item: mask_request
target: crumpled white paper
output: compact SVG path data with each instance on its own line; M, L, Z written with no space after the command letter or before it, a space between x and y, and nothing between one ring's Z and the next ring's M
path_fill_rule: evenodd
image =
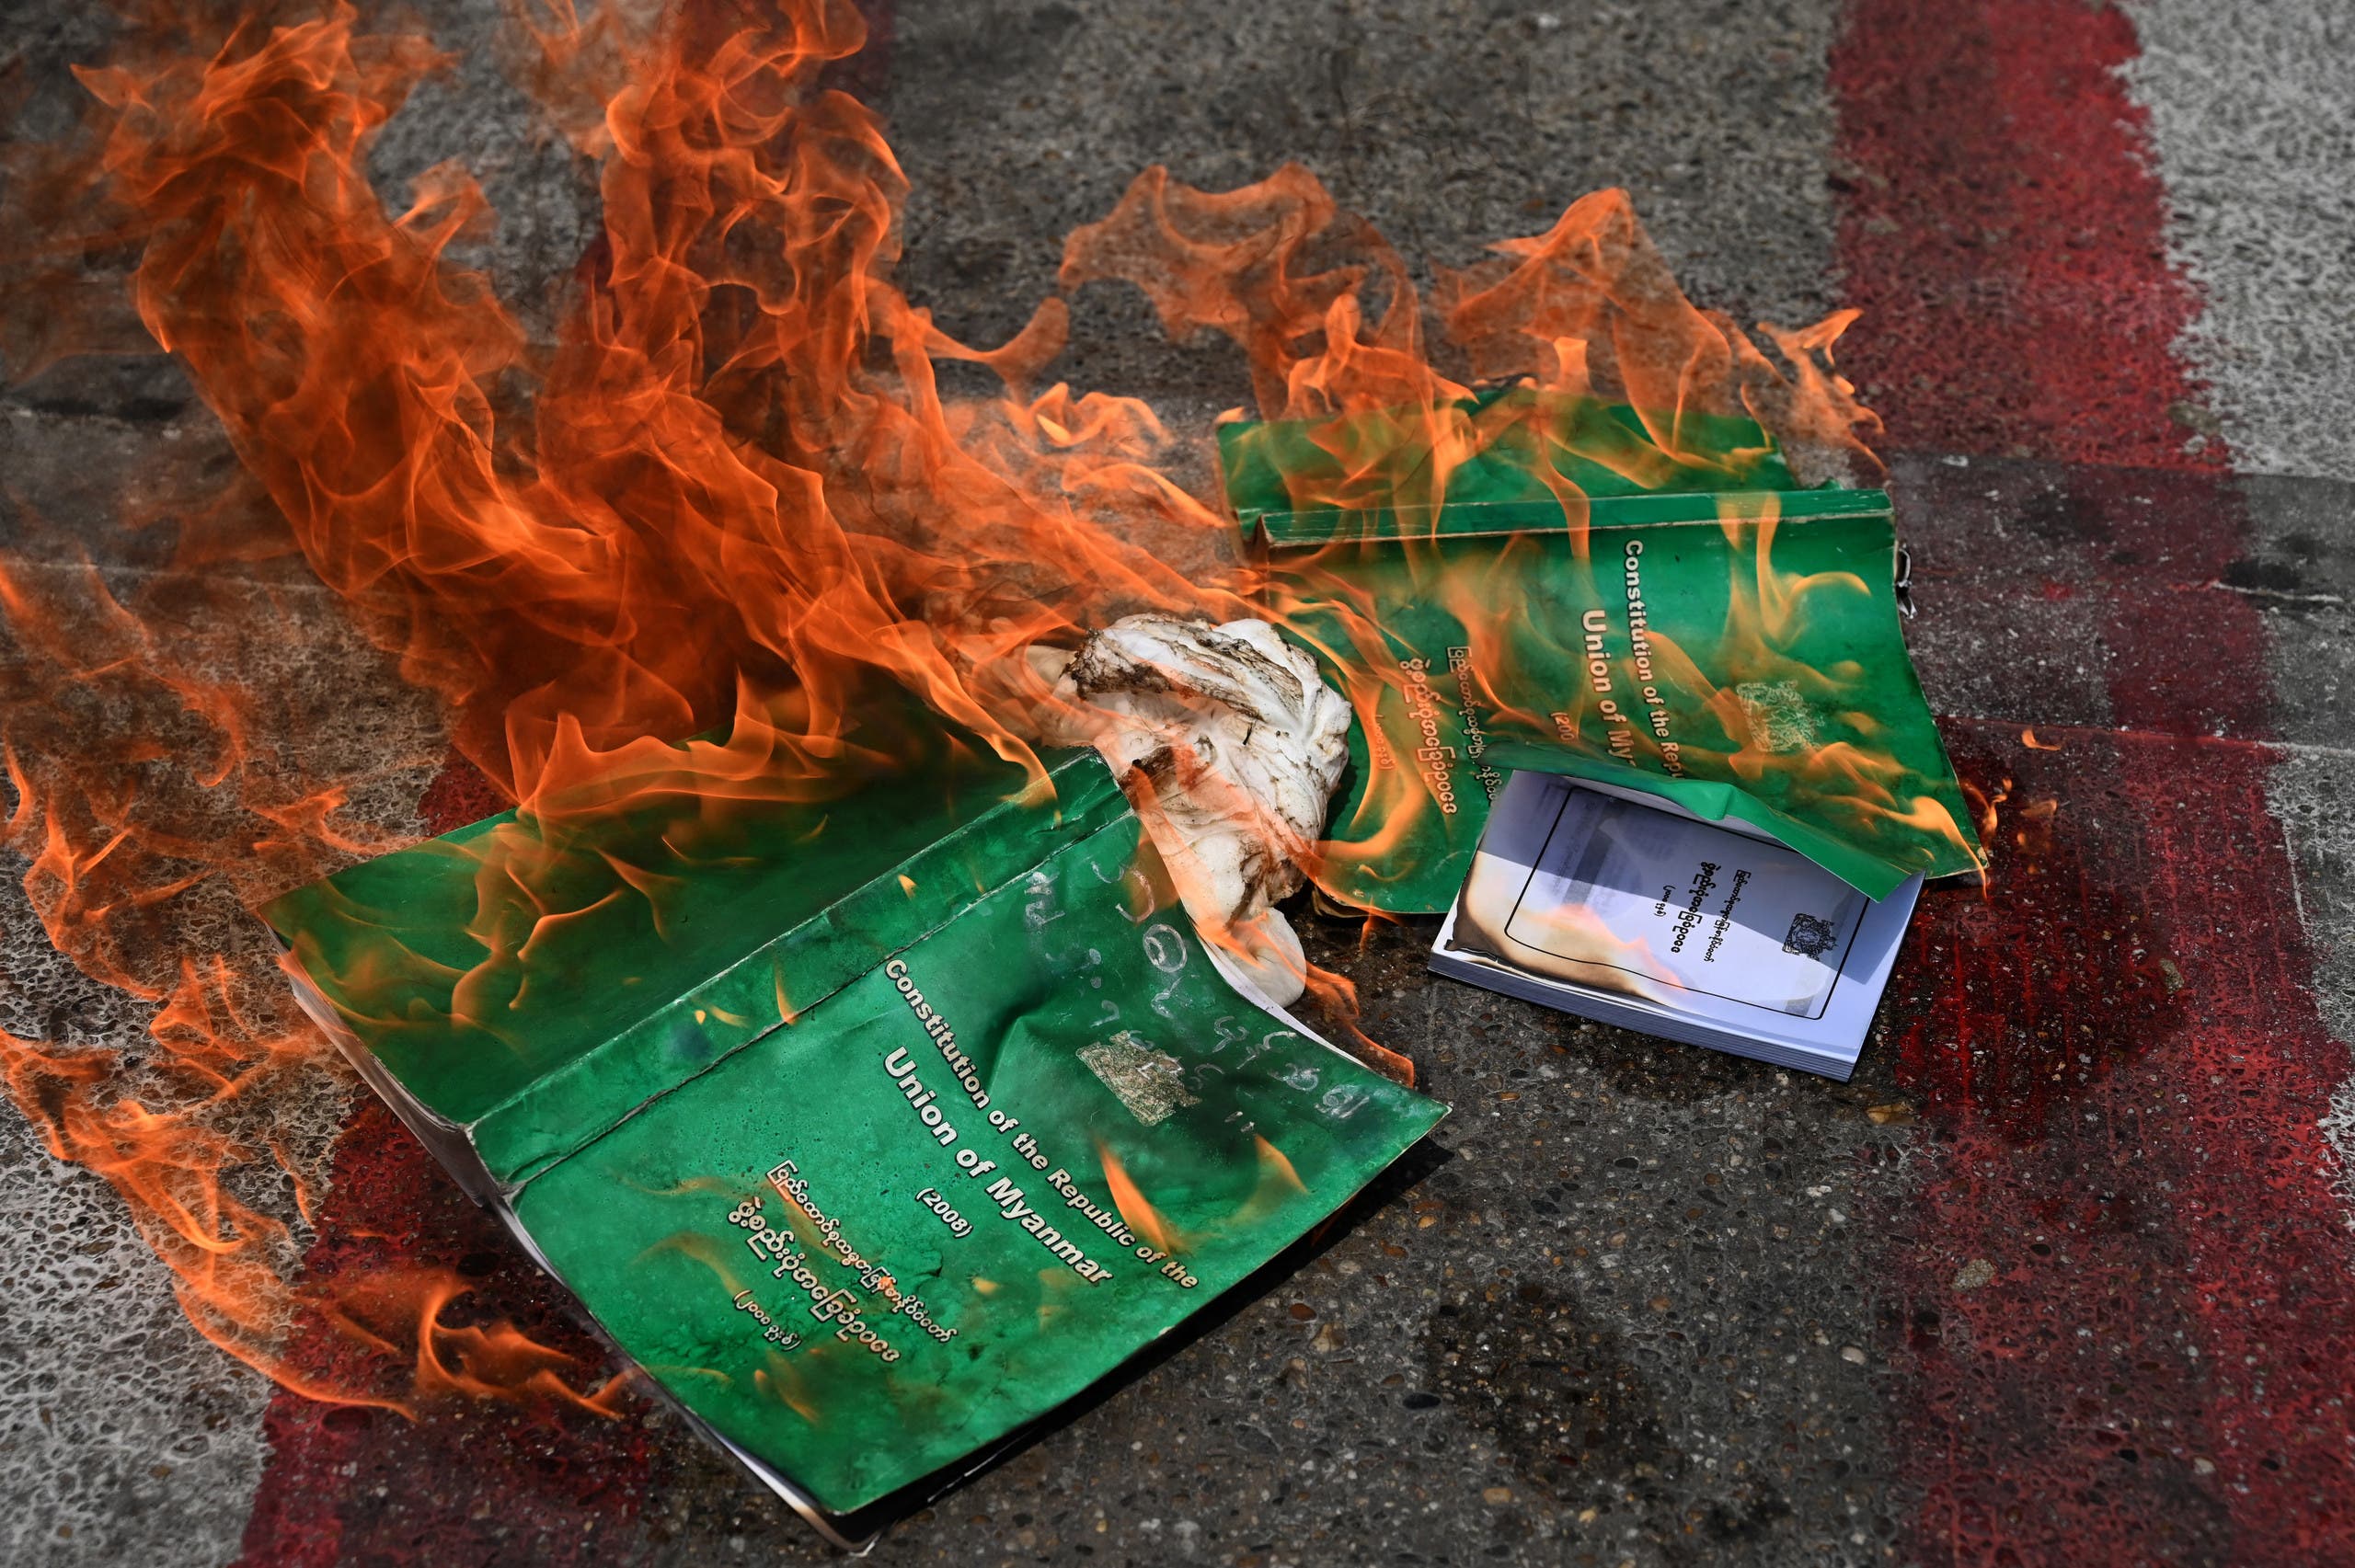
M1042 738L1053 745L1094 745L1129 788L1193 919L1228 951L1271 1001L1287 1004L1303 992L1305 967L1297 936L1273 903L1302 886L1304 853L1318 836L1347 758L1348 704L1320 680L1312 656L1285 643L1265 622L1246 619L1220 624L1153 613L1128 616L1091 635L1076 652L1033 648L1033 666L1055 686L1041 717Z

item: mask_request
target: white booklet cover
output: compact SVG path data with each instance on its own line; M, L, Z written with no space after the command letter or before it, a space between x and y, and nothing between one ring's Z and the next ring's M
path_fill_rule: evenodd
M1514 773L1499 796L1467 880L1433 945L1433 971L1582 1016L1845 1080L1852 1074L1922 885L1916 876L1878 903L1805 857L1742 824L1699 820L1657 796L1544 773Z

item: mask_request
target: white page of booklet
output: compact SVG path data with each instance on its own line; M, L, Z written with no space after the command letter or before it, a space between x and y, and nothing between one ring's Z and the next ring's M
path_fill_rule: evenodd
M1499 794L1471 875L1433 949L1434 966L1451 976L1647 1031L1847 1077L1868 1029L1921 885L1916 877L1878 903L1813 863L1743 824L1700 821L1656 796L1553 775L1519 772Z

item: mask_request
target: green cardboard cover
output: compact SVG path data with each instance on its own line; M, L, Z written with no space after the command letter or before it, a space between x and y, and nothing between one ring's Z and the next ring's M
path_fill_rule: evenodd
M1878 898L1913 876L1974 872L1982 862L1968 810L1901 639L1892 508L1881 490L1798 489L1761 428L1743 419L1684 420L1681 429L1706 452L1672 461L1645 441L1637 415L1590 399L1546 401L1526 390L1471 400L1460 420L1502 419L1451 449L1472 453L1437 484L1430 454L1451 440L1403 417L1221 427L1221 454L1230 504L1266 548L1271 615L1351 701L1350 767L1330 823L1319 885L1347 902L1397 913L1443 910L1462 884L1503 772L1518 768L1570 773L1653 792L1705 818L1750 822Z
M977 1453L1081 1391L1304 1234L1430 1127L1444 1109L1373 1073L1231 987L1189 924L1109 773L1091 751L1050 756L1051 799L1021 795L1022 773L975 747L948 744L923 764L832 800L753 806L679 801L558 831L511 813L298 890L267 908L313 1007L406 1117L488 1196L626 1351L707 1427L826 1514L862 1510Z

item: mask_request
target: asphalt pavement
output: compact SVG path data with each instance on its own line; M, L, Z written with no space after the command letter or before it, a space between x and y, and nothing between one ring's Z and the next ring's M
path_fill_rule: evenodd
M1842 1085L1625 1034L1427 978L1429 926L1300 918L1314 957L1357 980L1370 1034L1409 1054L1454 1114L1424 1149L1300 1253L1022 1449L897 1528L877 1557L909 1563L2355 1563L2355 713L2346 692L2355 663L2355 277L2353 11L2332 0L2240 11L2162 0L1565 5L1561 0L1316 0L1219 12L1124 0L866 4L875 40L840 77L882 110L911 185L902 282L955 335L995 341L1052 290L1063 239L1152 162L1215 189L1302 160L1420 266L1461 266L1600 185L1624 184L1697 302L1788 324L1862 305L1840 362L1880 413L1921 612L1907 632L1960 773L2001 807L1992 888L1928 896L1855 1082ZM0 1552L22 1563L704 1563L825 1557L804 1527L648 1401L619 1417L454 1401L413 1421L278 1391L196 1336L115 1191L0 1111ZM174 365L155 356L68 363L0 395L0 551L9 572L75 578L86 552L125 596L168 566L168 538L120 519L217 486L236 457ZM377 1105L325 1069L288 1092L282 1127L331 1151L319 1192L255 1191L323 1274L435 1261L465 1276L480 1307L603 1366L572 1310ZM353 760L362 818L389 834L447 830L496 805L446 754L437 718L289 560L230 569L278 609L280 640L209 656L276 672L266 727ZM385 186L451 155L477 166L501 223L482 256L525 315L550 307L597 232L594 178L502 74L489 3L411 7L465 63L413 97L374 155ZM1138 296L1097 284L1078 293L1063 377L1153 400L1175 429L1201 431L1249 385L1224 345L1166 343ZM21 852L0 884L0 1026L24 1038L140 1050L149 1012L58 959L20 894ZM107 30L81 7L31 0L9 57L29 91L18 137L50 132ZM0 647L13 691L40 675L39 653L18 634Z

